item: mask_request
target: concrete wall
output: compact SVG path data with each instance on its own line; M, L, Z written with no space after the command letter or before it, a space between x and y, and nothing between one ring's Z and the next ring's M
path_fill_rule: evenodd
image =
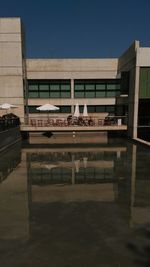
M136 138L137 136L137 129L138 109L138 104L139 84L139 71L140 69L138 65L137 67L137 51L139 48L139 42L137 41L135 41L128 49L119 59L118 64L118 73L120 73L123 71L129 71L130 73L129 89L128 108L128 136L132 138Z
M117 71L118 59L44 59L27 59L27 78L30 79L101 79L101 78L105 79L109 78L111 79L115 79L117 74Z
M8 103L13 104L19 107L12 112L24 118L24 108L23 85L23 74L22 51L22 38L21 23L20 18L0 18L0 104L4 103Z
M77 79L116 79L117 75L117 71L118 59L44 59L27 59L27 79L71 79L71 87L72 97L69 99L50 99L51 104L56 105L68 105L72 106L72 112L74 111L73 107L78 103L83 106L85 102L88 105L114 105L116 100L113 98L102 98L96 99L92 98L88 99L84 99L79 98L79 99L73 97L74 93L74 80ZM48 100L44 99L28 99L28 105L43 105ZM34 116L38 116L37 114ZM61 116L61 114L58 115Z
M150 67L150 48L144 47L144 48L142 47L141 49L141 47L137 49L137 66L142 67Z

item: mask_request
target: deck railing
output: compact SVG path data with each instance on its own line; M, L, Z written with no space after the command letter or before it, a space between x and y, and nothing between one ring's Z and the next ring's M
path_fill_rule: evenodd
M20 119L18 118L0 118L0 132L10 129L10 128L14 128L19 126L20 124Z
M96 117L84 117L74 118L76 117L70 118L71 117L65 118L60 117L62 118L56 117L58 118L46 117L33 117L27 118L29 119L25 121L25 125L29 126L38 127L62 127L81 126L85 127L88 126L98 126L119 125L117 126L123 125L127 125L127 117L125 116L109 116L104 119L103 119Z

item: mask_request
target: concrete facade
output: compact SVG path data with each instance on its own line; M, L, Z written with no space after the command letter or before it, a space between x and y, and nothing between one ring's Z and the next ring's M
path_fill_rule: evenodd
M23 49L22 32L22 28L20 18L0 18L0 104L4 103L8 103L13 104L19 107L15 110L15 113L23 118L24 116L24 103L23 80Z
M7 102L17 105L19 108L12 111L16 114L20 116L22 123L27 115L28 118L28 106L38 106L46 103L50 101L51 104L61 106L71 106L71 113L73 113L75 104L83 105L85 103L89 106L107 106L128 105L128 135L133 138L137 138L138 118L139 94L140 67L150 67L150 48L144 48L140 47L139 41L135 41L119 58L111 59L112 58L104 59L26 59L24 53L24 41L21 21L20 18L1 18L0 21L0 104ZM128 72L130 77L129 82L128 94L125 98L120 95L120 97L76 98L74 96L74 86L75 80L114 80L119 79L122 81L122 72ZM70 81L71 87L71 98L51 98L50 100L46 98L28 98L28 80L60 80L66 79ZM25 105L27 108L27 113L25 113ZM93 114L99 116L102 114ZM65 115L60 114L60 117ZM38 116L36 113L34 116Z

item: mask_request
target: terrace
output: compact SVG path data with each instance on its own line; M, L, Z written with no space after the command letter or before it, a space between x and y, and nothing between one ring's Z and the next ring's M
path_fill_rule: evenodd
M101 130L105 131L110 130L127 130L127 117L125 116L109 116L104 119L101 119L97 117L82 117L76 118L72 116L68 116L67 118L65 117L63 118L55 117L31 117L27 120L26 120L24 124L21 125L21 131L40 131L38 132L47 131L90 131Z

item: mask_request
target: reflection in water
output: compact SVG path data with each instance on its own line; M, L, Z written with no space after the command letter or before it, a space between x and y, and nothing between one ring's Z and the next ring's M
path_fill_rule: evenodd
M6 153L2 153L0 156L0 182L1 182L6 179L9 174L14 170L21 161L21 143L19 142L12 147L8 149Z
M50 147L40 148L36 146L22 149L22 158L20 166L9 174L7 179L0 186L0 198L1 202L0 206L2 218L0 221L0 252L3 251L1 258L2 266L24 266L50 266L54 267L79 266L93 267L97 266L108 267L130 267L137 266L137 263L146 264L143 260L137 260L137 256L136 252L139 248L139 239L140 241L139 229L143 228L150 223L150 184L149 169L150 155L147 149L119 139L111 139L108 144L103 144L92 147ZM143 240L140 245L145 249L149 249L148 241ZM147 253L141 255L148 258ZM6 257L7 253L13 257Z

